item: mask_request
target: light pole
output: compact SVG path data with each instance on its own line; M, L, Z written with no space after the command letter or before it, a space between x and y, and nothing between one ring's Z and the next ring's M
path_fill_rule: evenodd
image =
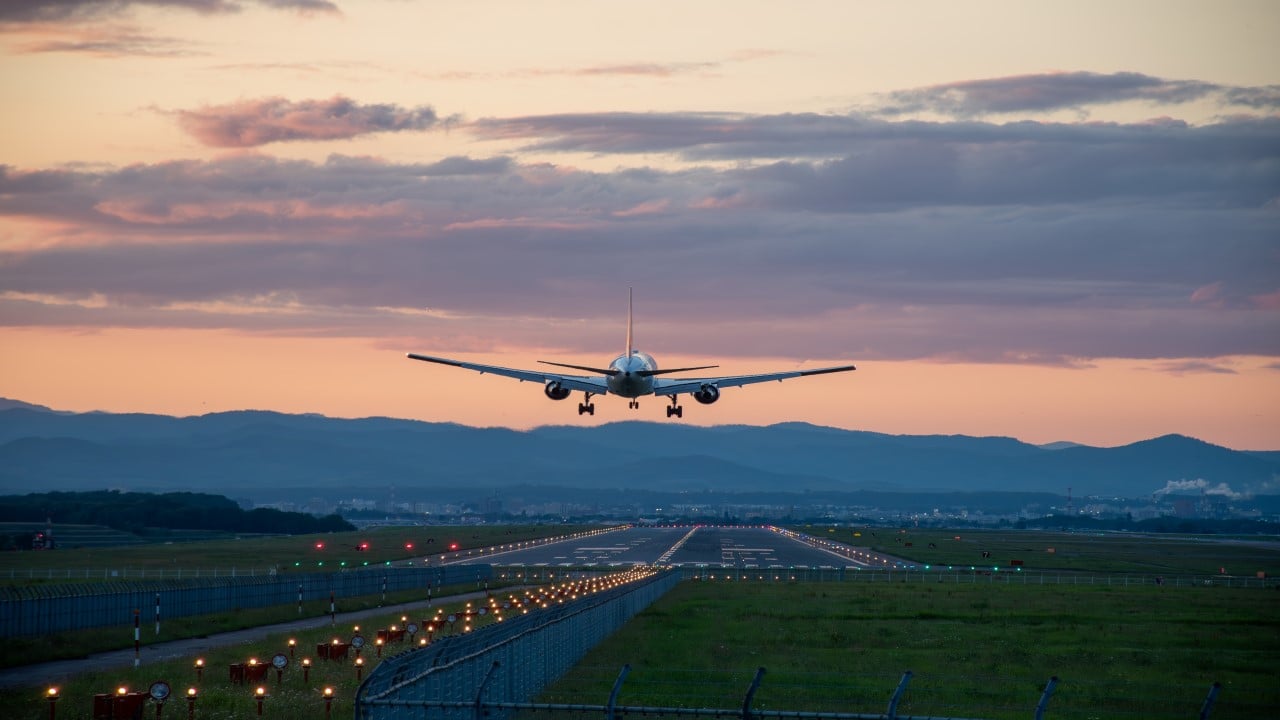
M56 687L49 687L45 693L49 703L49 716L50 720L55 720L56 714L56 703L59 698L59 689Z

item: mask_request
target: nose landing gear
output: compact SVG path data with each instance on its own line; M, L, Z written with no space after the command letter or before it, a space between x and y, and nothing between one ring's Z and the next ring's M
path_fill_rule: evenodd
M639 405L638 400L631 400L629 403L629 408L635 410L633 409L638 409Z

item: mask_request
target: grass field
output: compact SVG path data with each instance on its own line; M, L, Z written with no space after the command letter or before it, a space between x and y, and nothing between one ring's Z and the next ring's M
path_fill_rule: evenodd
M1225 569L1228 574L1251 576L1263 571L1269 577L1280 576L1280 538L1264 537L1241 539L1210 536L1150 535L1119 533L1098 534L1034 531L964 529L958 530L867 528L809 525L790 528L815 537L860 547L935 566L1006 566L1019 559L1027 569L1087 570L1092 572L1183 573L1214 575Z
M915 673L898 712L956 717L1029 718L1049 677L1061 678L1049 705L1049 718L1195 718L1213 681L1224 685L1212 718L1272 718L1280 700L1275 668L1280 656L1280 593L1270 590L1195 588L877 584L806 584L686 581L592 652L540 698L541 702L603 704L623 663L633 666L618 702L627 705L739 708L756 667L768 668L752 707L768 709L882 713L904 670Z
M460 550L489 547L590 530L600 530L600 526L566 525L444 526L388 527L356 532L274 537L259 537L187 543L133 545L126 547L64 548L52 551L0 552L0 584L58 583L171 578L229 574L234 567L238 574L265 574L272 568L311 572L437 556L456 544ZM368 544L367 550L356 550L363 542Z

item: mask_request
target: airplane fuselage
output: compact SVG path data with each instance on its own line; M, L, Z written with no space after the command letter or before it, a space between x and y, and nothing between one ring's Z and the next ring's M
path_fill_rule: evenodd
M652 356L634 349L630 356L622 355L611 362L609 367L618 372L607 376L608 391L616 395L634 399L642 396L654 394L654 379L651 372L658 369L657 363Z

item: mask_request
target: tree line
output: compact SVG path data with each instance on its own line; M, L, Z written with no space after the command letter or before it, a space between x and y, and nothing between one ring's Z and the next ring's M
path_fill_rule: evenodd
M135 534L145 534L148 528L215 531L243 533L302 534L348 531L357 529L336 513L320 518L309 514L261 508L246 511L229 498L213 494L178 492L160 494L112 491L54 492L0 497L0 522L43 522L49 517L55 524L77 524L100 525Z

